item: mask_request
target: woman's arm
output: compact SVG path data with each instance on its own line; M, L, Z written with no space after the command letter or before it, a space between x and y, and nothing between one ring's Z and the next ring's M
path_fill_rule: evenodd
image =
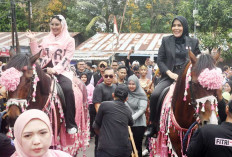
M165 51L165 40L163 37L162 42L162 43L159 49L158 54L157 63L161 73L163 74L167 74L165 73L169 70L165 63L165 62L167 59L167 57Z
M43 43L43 42L39 45L38 46L37 39L35 37L35 33L34 33L29 30L29 31L26 32L26 38L27 36L30 40L30 46L32 54L34 55L40 52L41 51L42 51L41 56L43 56L45 52L44 50L43 52L43 45L42 47Z
M138 104L139 106L138 105L138 109L132 116L132 117L134 121L144 114L146 110L147 106L147 100L139 100Z

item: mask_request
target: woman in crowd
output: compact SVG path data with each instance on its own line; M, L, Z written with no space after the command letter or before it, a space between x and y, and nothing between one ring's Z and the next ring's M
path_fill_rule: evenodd
M230 92L228 93L232 94L232 81L228 81L224 84L223 88L223 92Z
M146 94L140 85L137 76L133 75L128 78L128 86L129 90L128 95L128 100L126 101L126 105L131 109L132 113L132 117L134 121L134 125L131 128L133 135L136 147L137 148L139 157L142 157L142 143L146 125L146 120L145 113L147 106L147 98Z
M143 65L141 66L140 66L139 70L140 76L139 81L141 86L144 90L146 94L148 99L148 103L147 107L146 112L145 111L147 125L148 125L150 110L149 108L150 104L149 106L150 101L149 101L151 93L152 93L154 89L154 85L152 85L152 81L146 77L148 72L148 68L144 65Z
M162 41L161 47L159 49L157 61L158 66L160 70L162 78L158 85L156 86L154 91L151 96L150 103L150 122L153 123L153 127L149 129L147 135L152 135L157 134L157 133L159 129L159 120L161 109L161 104L158 104L158 100L161 92L167 87L171 85L174 81L176 81L180 72L188 61L189 59L188 53L188 49L190 49L196 56L201 53L200 52L198 44L199 43L197 39L189 37L189 34L187 20L182 16L176 16L172 22L171 28L173 35L168 36L163 38Z
M28 31L26 35L30 40L30 45L32 54L35 54L41 52L41 67L47 69L47 73L56 75L57 78L60 85L63 90L65 98L66 104L66 111L65 116L67 131L69 134L73 134L77 132L77 126L75 122L75 102L74 95L72 87L72 81L71 81L73 77L72 72L70 66L70 61L72 60L75 49L75 42L73 38L69 34L67 24L65 18L61 15L56 15L51 18L50 25L50 31L49 35L44 38L40 44L38 44L36 39L35 34L30 31Z
M14 135L15 139L14 142L16 150L14 154L10 157L70 157L72 156L64 152L57 150L52 150L48 148L51 146L52 140L52 130L50 125L50 121L47 115L43 112L39 110L35 109L31 109L24 112L18 117L15 123L14 128Z
M87 91L87 96L88 104L90 119L90 137L93 137L94 135L94 131L92 125L96 115L96 111L93 103L92 102L94 89L95 87L90 83L90 79L92 78L88 78L88 74L84 72L80 75L81 80L85 83Z

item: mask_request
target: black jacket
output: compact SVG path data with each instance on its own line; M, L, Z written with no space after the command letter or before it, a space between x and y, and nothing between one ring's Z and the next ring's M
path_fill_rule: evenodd
M158 66L162 75L162 78L167 77L166 72L169 70L173 72L174 67L175 63L175 53L176 49L175 44L175 39L174 35L173 35L162 38L162 42L161 46L159 49L157 61ZM191 50L196 56L201 53L199 49L198 43L199 44L198 40L187 36L186 35L185 40L186 47L191 47Z
M232 123L226 122L224 122L220 125L207 125L200 129L196 131L191 139L188 149L187 154L188 157L231 157L232 155Z
M12 139L10 139L5 135L1 133L0 134L0 157L9 157L15 152L15 148L11 140Z

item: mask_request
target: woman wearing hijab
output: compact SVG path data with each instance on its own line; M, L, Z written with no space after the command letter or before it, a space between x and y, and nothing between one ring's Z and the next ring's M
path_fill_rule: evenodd
M159 49L157 61L158 66L160 70L162 78L158 85L156 86L154 91L151 96L150 103L150 123L151 123L153 127L150 127L146 133L146 135L150 135L151 136L158 133L159 127L159 121L161 109L161 105L157 103L161 92L167 87L171 85L174 81L176 81L180 72L184 67L185 63L187 63L189 59L188 52L188 48L192 49L191 50L195 55L196 56L201 53L199 49L198 43L199 43L197 39L189 37L188 24L186 19L182 16L177 16L172 22L171 28L173 35L168 36L163 38L162 41L161 47Z
M40 110L35 109L31 109L24 112L18 117L14 125L14 136L15 138L14 142L16 150L14 154L10 157L70 157L72 156L64 152L57 150L52 150L48 148L51 146L52 140L52 130L50 125L50 121L48 117L45 113Z
M36 35L29 30L26 35L30 40L30 44L31 50L33 55L37 53L41 52L41 67L47 69L47 73L56 75L57 79L63 90L65 98L66 104L66 111L65 116L67 131L69 134L73 134L77 132L77 126L75 122L75 102L74 95L72 87L72 80L73 76L72 72L70 68L70 61L72 60L75 49L75 42L73 38L69 34L67 24L65 18L61 15L56 15L51 18L50 25L50 31L49 35L44 38L40 44L37 43L35 36Z
M138 153L139 157L142 157L142 143L146 125L146 120L145 113L147 106L147 97L145 92L141 86L140 87L139 79L134 75L133 75L128 78L128 90L129 88L128 96L128 100L126 101L126 105L131 109L132 113L132 117L134 121L134 125L131 127L132 133L133 131L133 136Z
M87 97L89 108L88 106L90 118L90 137L93 137L95 133L94 134L94 130L92 126L96 115L96 111L93 102L92 104L93 94L95 88L90 82L91 78L88 77L88 73L84 72L81 74L80 75L80 79L85 83L87 91Z

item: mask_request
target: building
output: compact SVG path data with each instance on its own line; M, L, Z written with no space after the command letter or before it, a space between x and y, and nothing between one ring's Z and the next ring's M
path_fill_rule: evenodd
M138 60L142 62L144 62L146 58L150 57L148 58L154 59L157 57L159 48L161 44L162 39L165 35L166 36L171 34L146 33L122 33L119 35L112 33L97 33L97 34L87 40L78 46L76 49L73 60L79 61L77 60L81 59L91 61L97 62L101 60L105 60L108 61L114 59L112 58L119 60L125 60L126 57L129 51L133 48L134 48L134 54L131 55L132 60Z
M0 60L4 61L5 62L7 61L10 55L9 54L10 49L12 45L12 33L10 32L0 32ZM26 36L26 32L18 32L18 34L20 49L21 53L30 53L29 40ZM81 44L84 40L83 35L82 37L81 33L75 32L70 32L70 35L75 39L75 43L76 47ZM35 36L38 40L38 42L41 42L43 38L49 34L49 32L35 32L36 36Z

